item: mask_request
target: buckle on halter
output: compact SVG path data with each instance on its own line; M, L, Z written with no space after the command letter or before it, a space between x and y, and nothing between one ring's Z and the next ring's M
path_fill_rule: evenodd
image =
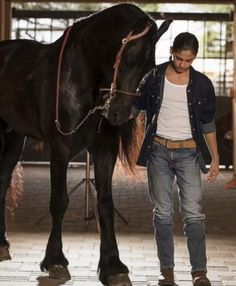
M122 44L124 44L125 45L128 41L127 37L122 39Z

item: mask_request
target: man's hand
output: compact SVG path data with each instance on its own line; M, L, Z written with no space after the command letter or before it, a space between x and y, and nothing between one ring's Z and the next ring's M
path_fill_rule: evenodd
M210 166L210 169L207 176L207 181L210 182L214 182L216 179L219 173L219 160L213 160Z
M215 131L210 133L205 134L205 136L210 152L212 157L212 161L210 167L209 174L208 172L207 178L208 182L214 182L216 179L219 173L219 155L217 145L216 133Z

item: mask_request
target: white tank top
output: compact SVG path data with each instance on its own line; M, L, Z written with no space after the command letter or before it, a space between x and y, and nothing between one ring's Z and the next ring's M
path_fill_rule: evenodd
M165 77L164 91L163 95L163 99L157 122L157 130L156 134L162 137L173 140L183 140L187 139L192 138L191 128L189 119L189 115L187 103L187 95L186 91L187 85L179 85L169 82L167 78Z

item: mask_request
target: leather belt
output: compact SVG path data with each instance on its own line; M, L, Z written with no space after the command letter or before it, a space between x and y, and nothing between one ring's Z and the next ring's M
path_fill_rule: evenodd
M154 142L158 143L164 146L169 149L189 148L196 148L196 141L195 143L194 139L180 140L172 140L164 138L157 136L154 137Z

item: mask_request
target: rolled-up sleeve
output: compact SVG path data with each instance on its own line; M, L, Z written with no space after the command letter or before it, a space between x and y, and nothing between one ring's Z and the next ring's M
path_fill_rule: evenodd
M216 131L216 127L215 120L214 118L211 122L205 123L201 125L202 127L202 131L204 134L211 133Z

